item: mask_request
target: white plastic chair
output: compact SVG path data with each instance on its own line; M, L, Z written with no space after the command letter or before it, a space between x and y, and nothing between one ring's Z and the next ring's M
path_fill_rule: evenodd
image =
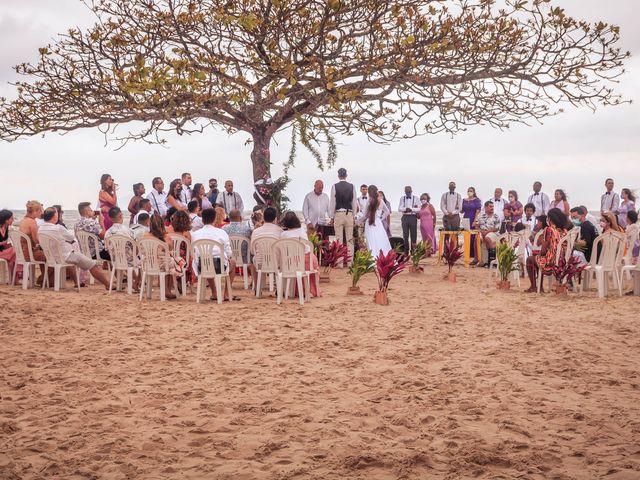
M100 241L99 237L92 233L78 229L75 233L82 254L90 258L94 258L94 256L99 263L102 262L99 255L100 251ZM90 284L94 284L95 280L89 272L89 280ZM111 263L107 262L109 266L109 271L111 271Z
M257 272L257 279L255 289L255 294L258 299L262 294L262 282L263 274L267 276L269 283L269 289L272 293L274 289L274 283L275 277L278 271L278 267L273 249L273 244L279 239L268 237L263 237L251 242L250 250L253 255L254 262Z
M308 302L310 299L310 280L309 273L305 266L305 246L301 241L294 239L282 239L275 242L272 247L275 254L278 269L276 276L277 304L281 304L283 299L287 299L292 280L296 281L298 289L298 296L300 305L304 305L305 297ZM286 279L286 285L282 284Z
M239 235L229 235L232 252L232 257L235 261L236 266L242 268L242 272L244 283L244 289L249 290L249 265L248 262L250 258L244 259L242 253L242 247L246 242L247 248L247 257L250 257L249 251L250 241L247 237Z
M152 297L152 281L153 277L157 277L159 281L160 298L161 302L166 300L166 285L165 281L167 276L171 275L170 270L170 250L168 244L155 238L142 238L138 243L142 264L140 294L139 299L141 302L146 290L147 299Z
M0 259L0 284L7 285L5 284L10 284L11 280L11 274L9 270L8 262L4 259Z
M625 276L630 279L633 277L634 283L634 293L638 289L636 284L640 285L640 264L633 264L632 260L633 256L633 250L637 242L640 241L640 230L635 231L627 231L625 235L626 239L625 241L626 255L623 257L622 262L620 276L621 281L619 286L620 294L622 296L623 283ZM640 292L636 293L640 295Z
M223 303L223 297L222 280L226 282L229 298L233 298L232 287L229 275L229 267L226 261L224 247L221 243L207 239L196 240L192 244L193 252L193 256L199 260L196 270L197 278L196 295L198 304L202 300L206 291L205 279L213 279L216 288L217 298L217 304ZM216 272L215 263L215 258L219 258L220 264L220 273Z
M15 285L18 264L23 266L22 283L22 288L26 289L35 285L36 271L37 265L44 265L45 262L35 260L31 240L29 236L15 229L9 230L9 237L16 253L16 260L11 282L11 285ZM27 256L25 256L25 247L27 252Z
M131 237L121 234L116 234L109 236L106 240L106 246L111 258L111 269L109 291L111 294L114 277L116 278L117 291L121 290L123 272L127 273L127 294L133 294L133 279L134 273L139 273L139 267L136 263L138 256L138 247L135 241Z
M66 282L66 269L69 267L74 268L76 275L76 279L78 292L80 292L80 278L79 269L74 265L67 263L60 248L60 243L58 239L45 233L39 233L39 242L43 250L46 259L45 266L45 272L42 289L46 289L49 285L48 270L52 268L54 271L54 291L58 291L63 288Z
M309 275L315 275L316 292L320 295L320 274L319 270L314 268L313 263L314 251L314 247L313 243L309 240L300 238L299 240L305 247L305 256L307 252L310 254L309 267L307 271ZM318 265L320 265L320 261L318 261ZM306 250L309 249L309 252Z
M609 274L613 277L615 287L618 287L621 295L621 278L619 274L619 270L624 249L625 238L623 234L611 230L602 234L595 239L593 246L590 262L584 271L585 276L583 280L581 290L589 289L592 277L595 276L597 282L598 296L604 299L608 293L608 286ZM601 245L599 257L598 250Z
M173 244L173 252L174 258L182 258L185 262L185 271L181 278L181 284L182 296L186 295L187 286L191 287L190 282L188 286L188 281L186 272L191 260L191 243L188 239L181 235L174 233L168 235ZM184 244L186 253L186 258L182 257L180 253L182 244Z

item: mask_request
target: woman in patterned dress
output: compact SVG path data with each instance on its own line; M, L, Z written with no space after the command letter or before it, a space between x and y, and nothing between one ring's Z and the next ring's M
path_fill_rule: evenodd
M544 230L542 237L542 244L539 252L535 252L530 255L527 260L527 271L531 285L527 292L537 292L537 275L539 271L543 275L551 275L553 265L554 267L558 247L562 238L567 234L567 218L564 212L557 208L552 208L547 215L547 221L548 225Z

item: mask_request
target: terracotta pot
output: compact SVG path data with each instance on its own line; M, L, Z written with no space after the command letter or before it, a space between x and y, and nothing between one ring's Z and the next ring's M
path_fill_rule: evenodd
M416 267L412 265L409 268L409 273L419 274L424 272L423 271L420 267Z
M568 293L568 286L565 284L558 284L560 285L556 285L556 294L559 295L567 295Z
M320 272L319 279L321 283L329 283L330 281L330 273L328 272Z
M364 295L359 286L352 287L354 286L348 288L347 293L349 295Z
M376 291L374 295L374 302L378 305L389 305L389 302L387 292L384 292Z
M456 283L457 281L457 276L455 272L449 272L444 278L450 282L452 283Z
M510 281L506 280L501 280L497 282L497 288L500 289L509 290L511 285L510 286Z

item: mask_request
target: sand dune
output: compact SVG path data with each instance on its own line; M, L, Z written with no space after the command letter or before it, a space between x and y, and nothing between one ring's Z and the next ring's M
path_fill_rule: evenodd
M324 297L302 307L292 302L277 307L272 297L255 301L241 291L242 301L232 305L196 304L193 296L183 301L142 303L123 294L105 295L98 287L43 293L0 286L0 479L66 478L149 479L363 479L486 478L555 479L640 479L640 327L638 298L616 298L536 296L496 291L485 270L459 270L459 284L442 282L443 268L429 265L424 275L403 274L392 284L391 307L373 305L374 276L363 280L364 297L346 297L348 279L343 271L334 271Z

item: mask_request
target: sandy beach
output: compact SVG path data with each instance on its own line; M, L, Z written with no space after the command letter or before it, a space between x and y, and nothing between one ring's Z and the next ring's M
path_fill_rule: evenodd
M486 270L457 268L459 282L453 285L442 280L445 269L429 262L423 275L404 273L392 283L390 307L375 306L371 300L376 283L374 275L362 279L363 297L348 297L346 270L333 270L331 284L323 284L325 296L301 307L292 301L278 307L272 297L255 300L236 283L242 301L231 304L196 304L194 295L176 302L143 302L122 293L107 295L97 286L54 293L0 286L0 478L8 480L47 478L82 479L435 479L480 478L632 480L640 478L640 299L636 297L597 299L594 294L564 297L497 291Z

